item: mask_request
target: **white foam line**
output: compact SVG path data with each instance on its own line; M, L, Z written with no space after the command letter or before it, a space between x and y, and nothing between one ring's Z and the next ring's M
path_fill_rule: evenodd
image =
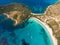
M45 13L40 13L36 14L34 13L30 13L33 15L39 15L46 14L46 11Z
M42 26L42 25L46 27L46 28L43 27L44 29L48 29L45 31L48 31L51 37L53 44L54 45L58 45L57 40L54 36L53 33L52 29L45 23L36 18L32 17L32 19L33 19L37 22Z

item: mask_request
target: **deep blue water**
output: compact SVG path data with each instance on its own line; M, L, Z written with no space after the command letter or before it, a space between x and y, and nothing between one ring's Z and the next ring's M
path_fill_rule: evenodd
M59 0L0 0L0 6L12 3L14 2L21 3L29 7L29 8L32 12L33 13L44 13L47 7L52 4L54 4Z
M7 18L7 17L3 15L1 16L0 14L0 21L1 19L0 24L0 44L3 45L53 45L52 42L51 38L47 30L46 30L37 22L33 19L31 17L29 20L22 24L22 26L19 26L19 25L16 27L13 26L13 21Z
M16 26L16 27L13 26L14 22L10 19L9 20L6 16L2 15L2 17L0 14L0 44L3 45L53 45L52 42L51 38L47 31L45 31L45 29L38 23L33 19L30 19L24 23L21 24ZM19 3L23 3L25 5L29 7L30 10L31 8L32 13L44 13L45 9L46 11L47 6L48 6L57 2L57 0L0 0L0 6L1 6L15 2Z

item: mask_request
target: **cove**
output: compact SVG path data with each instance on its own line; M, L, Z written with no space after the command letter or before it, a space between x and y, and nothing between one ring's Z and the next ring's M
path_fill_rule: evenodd
M6 45L53 45L53 43L52 43L52 39L50 38L50 35L49 35L48 31L43 28L39 23L35 21L34 19L30 18L28 21L24 23L24 27L23 28L17 28L13 30L11 27L7 29L4 29L4 25L5 25L5 28L11 26L11 23L10 22L11 22L11 20L8 21L8 20L3 22L3 23L0 23L0 44L6 44ZM6 24L9 22L9 25ZM8 31L11 28L11 31ZM28 23L27 22L28 22ZM2 28L3 27L3 28Z

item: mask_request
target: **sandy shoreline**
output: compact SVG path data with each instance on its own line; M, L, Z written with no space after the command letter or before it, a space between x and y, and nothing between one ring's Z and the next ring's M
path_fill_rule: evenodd
M44 13L36 14L34 13L30 13L33 15L42 15L47 13L45 11Z
M52 29L45 23L41 22L39 19L32 17L32 20L33 18L36 22L41 23L39 24L45 26L45 28L43 27L46 31L46 28L49 33L53 43L53 45L58 45L57 40L53 35Z

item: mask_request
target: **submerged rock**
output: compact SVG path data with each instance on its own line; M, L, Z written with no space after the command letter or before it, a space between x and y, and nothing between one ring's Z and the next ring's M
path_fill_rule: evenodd
M22 45L29 45L29 43L27 43L23 38L22 40Z

